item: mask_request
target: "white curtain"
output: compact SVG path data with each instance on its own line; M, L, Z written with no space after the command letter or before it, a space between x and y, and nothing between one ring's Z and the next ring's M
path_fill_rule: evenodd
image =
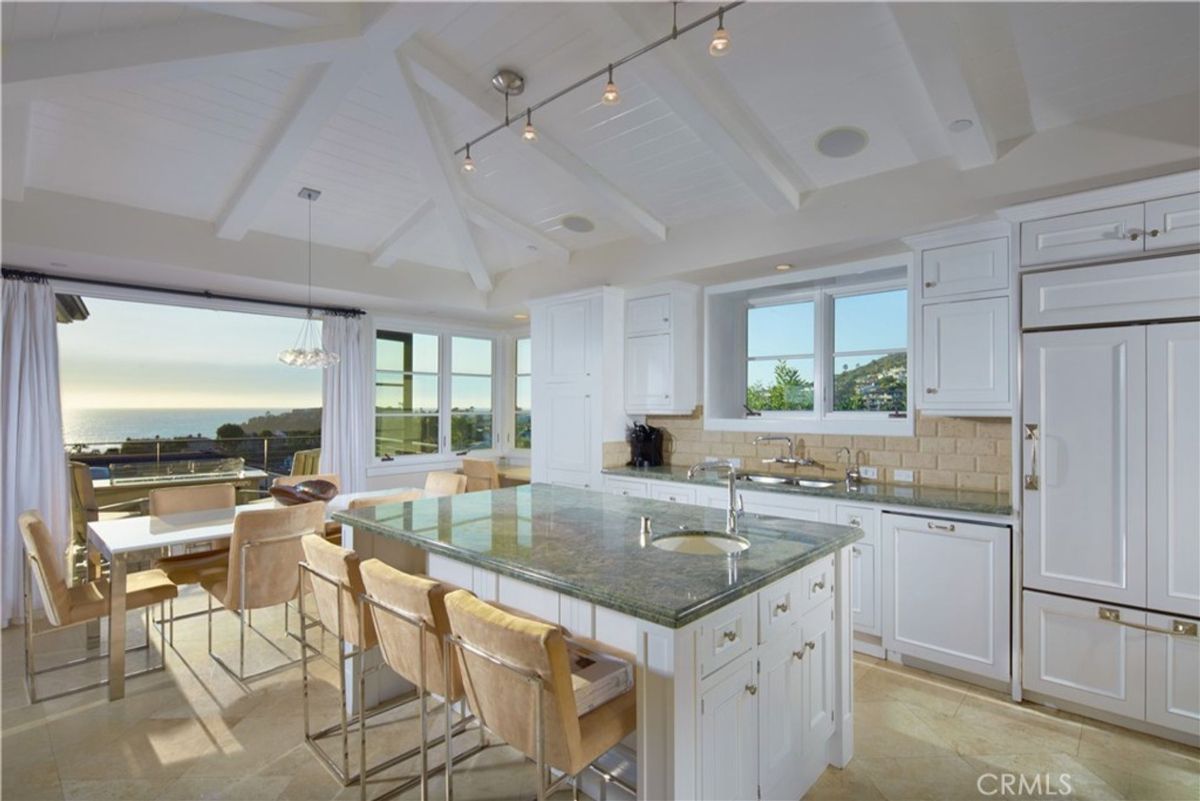
M320 470L339 474L342 492L362 491L366 488L367 451L371 421L371 392L373 385L367 373L364 338L370 329L366 316L347 316L327 314L322 323L322 347L340 355L339 364L324 369L323 386L322 439Z
M59 553L64 552L70 536L69 486L62 430L56 321L56 300L49 283L42 281L7 278L3 281L3 365L0 377L3 463L0 478L0 568L2 575L2 605L3 625L20 620L23 613L21 580L23 544L16 517L23 511L36 508L47 522Z

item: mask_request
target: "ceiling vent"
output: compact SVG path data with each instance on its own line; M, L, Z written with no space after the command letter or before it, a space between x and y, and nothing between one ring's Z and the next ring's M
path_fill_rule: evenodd
M578 233L587 233L593 231L595 227L594 223L588 218L578 215L567 215L561 219L562 226L568 230Z

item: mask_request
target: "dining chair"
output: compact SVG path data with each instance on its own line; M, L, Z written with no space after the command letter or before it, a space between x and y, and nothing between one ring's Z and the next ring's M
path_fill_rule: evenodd
M51 629L62 629L100 620L108 614L110 607L110 587L108 579L102 578L68 587L62 573L49 529L38 512L30 510L18 515L18 523L24 546L23 586L25 653L25 683L31 704L106 685L106 679L46 696L37 696L36 676L108 657L106 653L75 659L47 668L37 669L35 643L46 631L35 631L32 583L37 582L46 619ZM126 648L127 652L150 649L150 607L176 597L177 588L161 570L130 572L126 578L125 606L127 610L146 609L146 632L144 645ZM160 633L160 659L158 665L125 675L129 679L165 668L165 643Z
M445 471L432 471L427 474L424 488L427 497L431 497L461 494L466 491L467 481L467 476L461 474Z
M577 799L581 773L636 729L637 718L635 686L582 715L577 712L566 636L559 626L513 614L459 589L444 597L450 632L446 639L446 650L460 653L463 684L469 704L483 726L535 762L537 777L537 799L541 801L570 781ZM592 640L572 638L588 649L633 663L633 656ZM445 782L447 801L452 797L451 774L448 769ZM561 771L561 778L551 781L550 769Z
M208 651L211 658L245 688L247 682L275 673L298 663L298 658L247 676L245 672L245 635L252 610L282 605L298 598L300 587L298 565L305 558L300 539L307 534L323 535L325 512L324 502L313 502L296 506L242 511L235 518L230 545L227 571L201 575L201 584L208 593ZM212 604L214 599L239 619L239 641L238 670L234 670L212 650ZM281 654L288 655L263 634L259 634ZM285 617L285 634L289 634Z
M236 502L236 488L231 483L153 489L149 494L149 512L152 517L162 518L167 516L214 510L232 510ZM209 542L206 549L189 553L163 556L155 560L153 566L161 570L177 585L200 584L203 576L209 573L222 573L228 569L228 541ZM173 598L169 603L167 620L159 619L159 625L169 625L167 641L173 645L174 624L177 619L184 619L205 614L203 609L176 617Z
M321 452L320 448L315 449L299 450L294 453L293 456L290 472L292 476L303 476L315 474L319 469L319 464Z
M462 472L467 477L466 492L496 490L501 488L500 476L495 462L488 460L464 458L462 462Z
M98 553L91 561L88 557L88 523L98 521L103 518L112 519L140 516L147 501L143 497L100 506L95 493L94 481L88 464L75 461L68 461L71 489L71 540L67 550L67 563L70 567L69 578L71 582L88 580L99 576L101 565Z
M356 498L350 501L348 508L352 511L358 509L390 504L409 502L426 498L425 490L418 489L401 491L391 495Z
M363 697L369 673L386 667L416 687L416 698L406 697L403 701L417 700L419 704L419 743L390 759L396 764L419 755L418 776L405 778L399 785L377 796L373 801L382 801L420 784L420 798L427 798L428 775L445 769L445 761L431 770L428 764L428 751L467 731L475 717L461 714L457 723L448 724L447 733L430 738L428 698L432 696L442 699L448 717L452 716L452 706L465 698L457 654L444 647L444 640L450 631L444 600L448 593L461 590L455 586L423 576L406 573L377 559L368 559L360 564L360 575L364 590L358 612L373 623L384 664L359 672L359 698ZM465 750L444 749L456 763L469 758L488 746L483 730L479 727L480 741ZM360 711L359 730L360 776L374 773L365 764L367 725ZM360 781L360 799L365 800L368 794L367 781Z

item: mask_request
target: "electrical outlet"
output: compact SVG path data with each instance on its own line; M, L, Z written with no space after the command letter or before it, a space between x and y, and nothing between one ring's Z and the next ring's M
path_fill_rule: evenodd
M736 468L740 468L742 464L742 461L740 457L731 457L727 460Z
M874 467L864 467L860 467L860 474L863 479L878 479L878 468Z
M900 483L911 483L914 479L914 475L912 470L904 469L897 469L893 471L893 481Z

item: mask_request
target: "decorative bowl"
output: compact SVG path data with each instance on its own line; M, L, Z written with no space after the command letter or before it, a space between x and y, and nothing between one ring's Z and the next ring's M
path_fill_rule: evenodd
M327 502L333 499L338 493L338 487L331 482L317 479L300 482L295 485L281 485L270 488L269 494L283 505L288 506L297 505L317 501Z

